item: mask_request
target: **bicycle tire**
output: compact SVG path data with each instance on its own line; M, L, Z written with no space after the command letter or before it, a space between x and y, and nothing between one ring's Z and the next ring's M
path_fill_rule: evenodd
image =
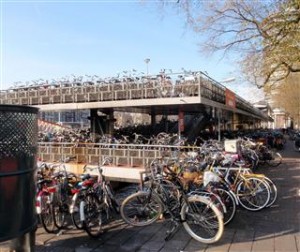
M188 234L193 238L198 241L207 244L211 244L216 242L222 237L224 230L223 215L219 209L208 199L204 197L196 195L188 196L188 202L183 203L181 210L181 217L183 225Z
M270 178L266 177L264 177L264 179L267 183L269 186L270 194L270 198L268 204L267 203L266 207L269 207L273 205L277 199L278 193L277 188L275 184Z
M271 151L271 154L272 158L273 159L269 160L266 161L269 166L274 167L275 167L279 166L282 162L282 158L281 154L277 152Z
M61 229L65 227L67 225L66 220L66 216L68 213L68 206L63 198L68 196L66 195L64 195L61 188L60 187L58 191L54 193L54 199L52 203L53 210L52 212L55 226L59 229Z
M194 191L192 191L188 194L191 195L196 195L208 198L221 212L223 215L223 217L226 212L226 207L219 195L218 195L216 191L212 192L212 190L208 191L204 190L200 190L198 189Z
M163 207L159 197L149 191L145 192L140 190L139 192L129 195L122 203L120 208L120 212L121 216L125 222L133 226L145 226L149 225L153 223L160 217L163 212Z
M91 238L98 238L100 234L104 233L103 232L102 225L102 205L99 201L97 196L95 195L87 195L85 199L84 198L85 204L84 212L85 218L85 219L83 223L83 228Z
M54 233L55 231L55 227L53 215L53 210L52 206L50 202L50 195L46 194L42 194L40 197L40 201L41 213L37 215L44 229L47 233Z
M220 197L224 204L226 208L226 212L222 214L224 215L224 216L223 220L225 226L226 225L231 222L234 218L236 213L236 202L235 198L232 194L232 193L222 188L214 188L214 193L216 190L216 192Z
M239 204L246 209L250 211L258 211L264 208L268 204L270 197L270 190L268 184L262 179L257 178L253 177L248 178L237 183L236 190L236 194Z
M60 229L64 228L66 225L66 216L67 214L65 210L64 209L63 203L59 202L59 203L52 205L53 211L52 210L53 215L54 223L57 228Z

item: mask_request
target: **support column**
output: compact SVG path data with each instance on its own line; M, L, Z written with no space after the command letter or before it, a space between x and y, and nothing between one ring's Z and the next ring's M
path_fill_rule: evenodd
M218 120L217 128L218 140L220 143L221 139L221 110L219 109L217 109L217 122Z
M233 112L232 122L233 128L233 130L236 130L237 128L237 124L239 124L239 118L237 113Z
M112 109L110 110L109 111L107 115L106 125L106 129L108 130L106 130L108 134L113 135L114 133L114 122L116 121L114 117L114 110Z
M114 133L114 124L115 120L114 115L114 110L112 109L110 109L104 112L99 112L99 110L97 109L91 109L90 111L91 131L93 134L93 136L98 135L108 134L113 135Z
M106 116L104 115L99 115L98 113L98 109L91 109L90 112L90 118L89 116L90 121L90 125L92 136L93 141L95 141L96 135L102 135L106 133L106 127L105 123L106 119L105 120Z
M151 112L151 125L152 129L153 129L156 123L156 115L153 109Z
M179 138L181 138L181 134L184 130L184 125L185 127L184 122L184 112L180 109L179 108L178 117L178 134Z

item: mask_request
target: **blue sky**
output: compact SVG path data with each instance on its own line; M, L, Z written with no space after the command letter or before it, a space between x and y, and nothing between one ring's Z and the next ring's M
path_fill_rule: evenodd
M118 72L135 69L139 72L146 72L147 67L144 60L149 57L149 74L157 74L162 68L180 71L182 67L187 70L197 70L206 71L213 78L219 81L235 76L236 70L234 64L227 59L220 60L220 55L209 56L199 50L198 42L202 39L199 35L186 28L183 18L171 11L162 13L157 3L149 1L145 4L138 1L27 1L1 0L1 88L7 88L17 81L25 82L40 79L57 79L73 74L77 76L86 75L97 75L103 77L116 76Z

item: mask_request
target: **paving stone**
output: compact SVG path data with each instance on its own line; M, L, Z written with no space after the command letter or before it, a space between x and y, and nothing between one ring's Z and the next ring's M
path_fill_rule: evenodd
M181 251L188 252L202 252L206 250L208 246L207 244L201 243L193 239L191 239L187 244L183 250Z
M96 252L122 252L122 251L119 246L109 245L111 246L100 245L100 246L93 250L91 251Z
M250 252L252 248L254 236L254 230L236 230L231 244L229 250L231 252L238 252L242 251L245 252L249 251Z
M178 240L172 239L168 241L164 243L164 245L160 251L160 252L171 251L183 251L187 244L188 244L188 240Z
M155 252L158 250L148 249L142 248L137 251L135 252Z
M66 247L62 246L54 247L50 246L52 247L43 247L43 249L39 251L48 252L62 252L60 251L69 252L74 252L74 248L68 247L70 246Z
M295 240L297 249L298 252L300 251L300 235L298 232L295 236Z
M267 252L271 251L275 251L274 242L274 235L272 234L264 235L266 234L257 234L256 232L255 237L253 242L252 251L253 252L260 252L264 251Z
M141 232L137 233L128 240L123 244L119 247L122 249L132 251L137 251L155 235L155 230L151 229L153 231L151 232L142 232L143 230Z
M284 235L275 237L275 252L297 252L297 245L296 236L293 234L287 234L289 235Z
M232 229L228 230L225 229L223 235L219 241L213 244L208 245L207 249L204 251L206 252L227 251L229 251L229 249L233 239L236 232L233 230Z
M166 241L155 241L151 240L143 244L143 246L137 251L142 251L144 250L149 251L151 250L156 251L160 251L160 249L164 246L165 242Z
M92 250L92 248L78 247L76 248L75 248L74 252L91 252Z
M125 229L118 233L114 238L115 239L110 239L107 241L105 241L105 244L109 245L120 246L128 240L137 233L140 228L137 228L133 229Z

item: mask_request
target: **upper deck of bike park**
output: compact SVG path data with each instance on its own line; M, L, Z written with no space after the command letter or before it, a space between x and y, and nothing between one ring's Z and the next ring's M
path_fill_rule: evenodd
M188 75L180 73L169 75L160 73L159 75L124 78L116 79L80 82L76 81L68 81L27 86L7 89L0 92L0 104L28 105L37 107L42 111L56 111L69 110L92 109L99 109L104 111L112 108L120 111L150 113L154 110L156 114L162 113L167 110L169 114L178 114L179 109L184 112L188 112L197 113L203 105L248 116L262 120L268 120L267 116L248 102L204 73L200 71L198 72L193 72Z

